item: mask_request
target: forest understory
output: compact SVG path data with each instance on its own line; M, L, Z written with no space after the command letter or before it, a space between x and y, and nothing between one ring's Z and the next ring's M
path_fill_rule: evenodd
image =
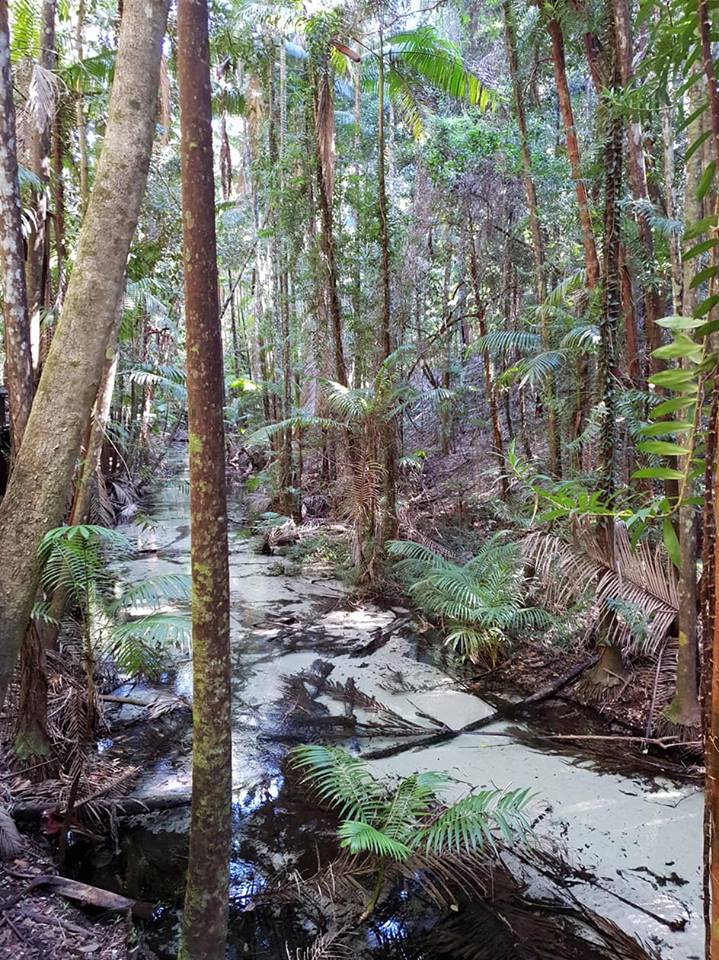
M0 955L25 960L92 956L111 960L719 960L719 5L708 0L175 0L0 0Z

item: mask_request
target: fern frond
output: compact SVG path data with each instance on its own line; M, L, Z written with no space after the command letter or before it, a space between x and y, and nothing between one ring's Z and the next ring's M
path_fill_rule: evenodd
M305 781L311 783L319 801L335 809L342 818L352 818L368 822L374 819L385 800L382 788L368 770L364 761L340 749L316 745L304 745L292 750L292 765L304 774Z
M352 854L371 853L380 858L388 858L400 862L407 860L411 854L410 848L400 841L392 838L370 824L360 820L346 820L338 827L338 836L340 840L341 846L348 848Z

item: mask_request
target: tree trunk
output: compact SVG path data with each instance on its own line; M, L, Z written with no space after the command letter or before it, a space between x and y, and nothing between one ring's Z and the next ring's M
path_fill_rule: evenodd
M44 533L62 522L78 453L102 375L106 351L113 326L130 245L146 183L153 138L161 47L167 15L167 0L126 0L105 138L94 188L80 235L77 255L63 310L49 352L11 480L0 508L0 645L0 704L4 697L28 621L40 575L36 552Z
M12 454L13 458L17 455L31 409L33 395L30 332L27 302L16 145L16 122L12 88L7 0L0 0L0 236L0 263L2 267L5 352L5 379L9 397Z
M712 960L719 960L719 543L715 534L719 526L719 458L717 454L717 438L719 434L719 372L715 371L712 404L712 414L707 441L707 459L709 463L709 478L714 482L707 485L704 525L704 540L707 547L706 558L712 560L711 569L704 565L703 576L708 579L708 602L705 607L704 629L706 638L711 644L705 668L708 674L705 725L705 866L708 870L709 909L704 913L707 920L706 939L706 956ZM719 170L719 93L712 50L712 23L707 0L697 0L697 12L699 43L711 124L712 157ZM716 275L717 265L717 246L712 253ZM711 312L706 320L713 319ZM713 233L716 241L716 229Z
M503 4L506 42L520 145L524 186L526 194L532 242L537 306L541 307L547 296L545 269L545 243L538 211L536 189L533 176L524 102L519 74L516 38L516 30L512 8L512 0L504 0ZM554 477L561 478L561 450L555 405L556 395L554 378L551 374L547 379L544 391L544 407L546 414L550 472ZM543 350L549 349L548 317L545 310L540 311L540 328Z
M27 239L26 273L28 308L30 320L33 368L36 378L39 374L41 327L41 315L48 304L47 299L49 264L49 204L50 150L52 117L55 107L54 102L43 116L34 116L30 125L29 164L31 171L39 181L41 186L34 198L31 221L32 226ZM48 74L54 69L56 61L55 34L56 0L43 0L41 15L41 34L38 67Z
M89 193L89 182L87 137L85 123L83 99L83 91L81 85L76 92L75 111L76 130L78 139L79 161L78 166L80 194L80 211L83 217L87 208ZM82 62L84 55L83 45L84 23L86 12L85 0L79 0L75 36L75 51L78 62Z
M621 116L609 105L608 127L604 152L605 186L603 229L603 253L602 306L600 324L600 340L597 365L598 399L603 405L599 443L599 461L600 491L606 502L611 503L615 492L616 478L615 450L616 446L616 422L614 398L616 355L616 338L621 307L620 248L620 201L622 181L623 133ZM616 94L620 88L620 77L615 26L610 14L608 18L608 34L611 47L611 91Z
M231 835L231 775L229 585L224 436L222 331L219 317L212 139L212 123L207 0L178 0L178 69L181 119L181 171L183 190L183 254L184 264L191 511L193 682L193 783L189 861L179 956L184 960L223 960L225 955L229 889L229 866Z
M505 503L509 498L509 487L504 452L504 447L496 394L492 382L492 369L491 360L488 349L484 348L482 352L482 359L486 394L489 405L492 424L493 449L499 472L501 496ZM486 307L482 301L481 294L476 246L474 231L470 226L469 248L470 264L470 273L480 336L484 337L487 332L485 315Z
M380 22L378 73L378 157L377 161L379 238L380 246L380 361L386 360L392 352L391 307L388 210L385 170L385 128L384 109L385 105L383 28ZM398 527L396 508L396 456L394 430L394 423L383 418L380 427L380 435L383 469L383 492L384 498L381 535L381 544L397 536Z
M600 270L592 228L588 197L582 173L579 147L566 71L566 65L562 29L558 20L552 18L547 20L547 27L551 41L551 49L559 106L563 124L568 157L577 200L587 276L587 284L590 289L596 287L599 281Z
M633 117L628 124L627 136L628 158L627 178L634 200L649 204L649 194L641 123ZM630 88L633 78L633 45L631 17L628 0L614 0L614 14L621 83L625 90ZM649 370L653 373L663 366L661 360L652 356L652 352L662 344L661 328L657 324L661 311L660 300L654 284L650 280L642 287L645 313L645 332L649 354ZM645 273L652 276L655 271L654 243L651 225L648 219L648 211L640 209L634 213L645 261Z

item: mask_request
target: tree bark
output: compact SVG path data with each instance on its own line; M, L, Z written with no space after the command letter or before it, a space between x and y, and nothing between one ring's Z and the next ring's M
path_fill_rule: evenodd
M0 509L0 675L0 704L3 700L29 618L40 574L36 551L46 531L61 524L78 454L102 375L106 352L123 286L124 271L145 188L154 132L160 55L167 14L167 0L126 0L106 133L95 184L80 235L76 260L63 309L45 364L16 465Z
M532 243L537 304L540 309L547 296L545 268L545 243L539 216L536 189L533 176L524 102L520 81L516 39L516 29L512 7L512 0L504 0L503 4L506 42L520 144L524 185L526 194ZM554 378L550 373L544 389L550 471L553 476L559 478L562 472L560 442L555 405L556 393ZM548 317L545 310L540 311L540 327L543 349L549 349Z
M546 20L551 42L551 52L560 111L562 119L571 174L575 187L587 275L587 284L590 289L596 287L599 281L600 269L592 227L588 196L582 173L580 153L567 77L563 35L560 23L554 17Z
M41 320L42 312L47 305L49 262L49 202L50 156L52 114L48 111L43 118L33 117L30 127L29 167L41 185L34 198L31 221L32 225L27 241L26 274L28 305L31 333L32 359L35 376L39 376L40 358ZM55 38L56 0L43 0L41 15L41 30L38 66L47 74L51 73L56 63Z
M207 0L179 0L177 15L183 209L183 238L191 508L193 679L193 783L189 861L179 956L182 960L223 960L225 953L229 890L229 866L231 835L231 775L229 585L223 410L223 371L222 334L219 316Z
M384 116L385 98L384 80L385 72L382 24L380 22L379 39L378 82L378 156L377 163L378 191L377 195L380 251L380 361L386 360L392 352L391 307L388 206L386 189L385 156L385 120ZM396 510L396 446L394 434L394 423L383 418L380 427L383 470L383 500L381 539L382 543L397 536L398 524Z
M16 120L12 84L7 0L0 0L0 236L0 263L2 267L5 352L5 379L9 397L12 452L13 459L17 455L31 409L34 388L31 359L30 329L27 303L16 143Z
M628 160L627 178L634 200L649 204L649 195L643 143L642 125L637 119L631 118L628 124L627 135ZM614 14L621 83L625 90L630 87L633 77L633 42L631 17L628 0L614 0ZM652 356L652 352L662 344L662 330L657 324L661 310L659 294L650 279L642 285L645 314L645 333L648 347L650 372L655 372L663 366L662 361ZM634 214L646 263L646 271L652 275L655 270L654 241L647 210L638 209Z
M616 356L616 338L621 307L620 248L620 217L619 204L622 183L623 127L621 118L612 104L605 107L610 114L607 118L608 128L604 152L605 186L603 229L603 256L602 303L597 375L599 392L598 400L603 404L599 442L599 460L600 490L606 501L610 503L615 492L616 476L615 452L616 444L616 425L614 395ZM608 35L611 48L611 93L619 92L621 82L615 23L610 15L608 19ZM611 517L612 535L614 521ZM609 1L610 11L613 4Z

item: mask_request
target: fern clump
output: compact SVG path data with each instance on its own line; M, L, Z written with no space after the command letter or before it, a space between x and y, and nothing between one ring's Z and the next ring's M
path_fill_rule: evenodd
M486 789L466 796L453 804L444 804L440 795L452 780L447 774L438 772L417 773L403 779L393 789L373 776L364 760L339 748L316 745L305 745L292 750L292 764L304 774L304 779L320 802L338 814L340 821L337 833L341 845L354 855L367 855L377 860L377 881L364 913L364 919L374 910L380 895L388 864L415 860L419 869L426 858L472 853L487 849L495 852L498 838L510 844L520 841L529 830L525 809L531 797L528 789Z
M439 555L421 544L410 541L390 541L387 546L390 556L397 559L396 570L406 582L409 595L421 610L437 623L446 634L446 641L462 656L472 661L487 658L495 662L499 652L517 633L549 625L548 612L526 603L526 585L519 545L507 540L502 532L488 540L476 555L464 564L457 564Z
M130 676L159 672L162 664L162 651L170 641L190 639L190 622L186 615L167 612L163 606L189 602L189 577L180 574L149 577L137 582L120 585L112 573L109 564L133 555L132 545L121 533L101 526L82 524L51 529L45 536L39 549L39 559L42 566L41 585L49 600L36 604L33 614L37 619L53 622L53 613L61 615L63 607L76 619L82 638L89 685L94 665L98 659L111 661L120 671ZM61 594L64 600L56 611L53 607Z

